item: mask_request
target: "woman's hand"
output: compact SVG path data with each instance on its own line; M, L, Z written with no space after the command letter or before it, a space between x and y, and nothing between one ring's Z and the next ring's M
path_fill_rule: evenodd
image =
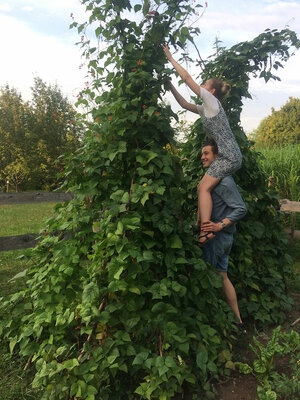
M163 48L164 51L166 56L168 59L169 60L173 59L172 58L172 56L169 49L167 45L164 45Z
M201 226L201 231L206 232L218 232L222 230L222 226L221 223L213 223L212 221L208 220L209 221L204 221L202 225Z
M164 82L164 87L168 90L170 90L173 85L172 84L170 80L168 79L167 78Z

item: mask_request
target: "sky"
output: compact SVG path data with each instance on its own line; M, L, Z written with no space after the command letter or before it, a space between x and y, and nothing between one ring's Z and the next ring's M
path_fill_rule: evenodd
M30 100L34 77L38 76L49 84L57 84L73 104L79 91L85 87L86 73L81 56L80 48L75 44L81 40L75 29L70 30L69 26L72 22L71 13L77 21L82 22L86 20L85 7L80 4L80 0L0 0L0 87L7 84L17 90L25 100ZM207 7L203 15L194 25L200 28L201 33L197 39L197 43L203 58L213 53L213 45L217 36L226 48L243 41L250 41L267 28L280 30L287 27L297 33L300 39L300 0L207 0ZM300 49L285 65L284 69L277 72L282 81L265 83L260 79L251 79L250 88L253 100L245 99L241 120L243 128L249 133L258 127L261 120L271 114L271 109L279 110L291 97L300 97ZM176 112L180 109L171 97L167 98ZM185 115L188 121L193 121L197 116L190 113ZM179 86L183 95L189 97L190 92ZM205 5L203 0L190 0ZM188 65L189 70L193 72L193 65Z

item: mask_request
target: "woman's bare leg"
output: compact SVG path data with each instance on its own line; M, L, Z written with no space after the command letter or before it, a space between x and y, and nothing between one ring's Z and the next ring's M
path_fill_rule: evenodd
M210 220L213 206L211 195L211 190L219 183L220 179L211 176L206 173L200 182L197 187L198 197L198 212L197 225L201 227L201 224L206 221ZM199 243L203 243L210 239L208 238L212 238L215 236L212 234L208 234L208 237L199 239ZM200 236L203 236L205 233L201 229Z

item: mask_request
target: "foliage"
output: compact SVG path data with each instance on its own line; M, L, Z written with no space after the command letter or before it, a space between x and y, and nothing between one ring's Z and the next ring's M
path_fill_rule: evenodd
M272 183L275 189L278 191L281 198L286 198L293 201L300 201L300 161L299 163L300 155L300 144L296 145L291 145L279 147L257 149L261 155L259 159L259 163L267 179L268 178L273 177L274 179Z
M300 121L299 117L300 111L300 98L296 98L290 97L288 102L277 111L273 107L270 115L262 120L255 132L255 138L256 146L260 148L264 147L285 146L288 144L298 144L300 140Z
M231 347L233 316L220 298L222 285L216 273L203 262L201 249L195 244L191 231L193 213L189 204L191 200L192 175L185 176L178 156L171 151L175 133L171 126L171 118L176 117L161 101L164 83L172 71L165 69L162 43L168 42L181 49L197 30L186 27L188 17L195 15L197 8L194 3L177 0L146 2L132 6L128 0L102 1L83 0L89 14L89 23L72 23L82 36L81 43L94 82L81 94L79 103L92 106L91 114L85 118L88 128L81 147L67 160L63 190L74 192L75 198L67 204L56 206L56 215L48 221L47 234L33 253L33 267L27 271L27 286L1 304L6 316L0 326L0 330L9 341L11 351L16 350L35 364L36 370L33 386L44 390L43 399L85 399L90 400L153 399L168 400L184 393L186 387L198 397L210 389L209 380L225 370L228 359L220 356ZM267 232L259 219L277 227L278 222L271 206L277 204L277 199L266 191L262 173L257 170L256 156L251 153L245 137L241 131L238 138L244 153L244 195L249 206L254 240L245 224L236 258L239 272L244 275L242 290L246 298L266 286L262 299L247 302L244 308L258 304L256 319L264 321L270 314L275 320L280 319L290 299L285 295L282 277L286 269L283 256L286 249L279 233ZM284 30L275 41L275 33L267 34L267 40L254 49L262 54L265 47L272 46L288 58L288 47L282 51L294 34ZM96 37L104 43L99 53L86 37L90 24L95 23ZM266 241L265 253L255 252L257 235ZM237 67L236 49L229 59L222 60L223 65ZM253 257L258 278L251 274L248 257ZM247 66L249 58L247 53L241 57L242 66ZM236 95L246 93L241 83ZM240 106L238 97L229 104ZM216 59L216 66L221 66L220 55ZM199 163L188 167L199 169ZM213 62L206 65L211 71Z
M1 340L0 347L0 398L4 400L17 400L15 399L30 400L40 398L34 389L30 385L34 377L34 370L29 368L24 370L27 360L22 358L17 354L10 354L7 348L8 344L6 340ZM19 250L13 251L0 252L0 297L5 297L22 289L24 285L24 279L12 280L10 279L14 276L22 272L29 267L30 261L26 260L22 256L24 250ZM19 232L15 231L16 235Z
M39 78L35 78L32 90L33 99L31 103L24 102L16 90L8 86L1 88L0 95L0 151L1 159L0 164L1 168L0 177L3 187L7 179L15 188L17 192L19 188L26 189L48 189L57 187L57 169L63 168L63 160L57 161L57 158L67 152L75 150L78 144L80 129L75 123L75 111L56 85L48 85Z
M281 332L281 327L279 326L273 330L273 331L270 339L265 346L253 336L254 345L249 344L249 346L256 356L252 367L248 364L237 362L235 364L241 372L246 374L251 373L256 377L263 386L258 386L258 396L260 400L272 400L277 398L276 392L284 399L286 398L291 400L296 399L299 393L299 368L300 346L300 336L295 330L288 333ZM274 371L275 358L279 356L283 356L288 354L291 355L292 379L284 374L280 374Z
M240 116L242 108L242 97L251 97L248 91L248 86L251 75L262 77L266 81L278 78L273 74L272 66L282 66L282 61L287 61L291 52L291 48L299 46L299 42L294 32L287 30L280 31L274 30L267 30L251 41L239 43L230 49L218 48L215 57L210 61L205 63L201 62L200 66L206 65L199 80L204 81L211 77L219 77L231 84L232 88L228 99L224 105L231 126L243 155L243 161L241 169L236 173L234 177L239 186L248 211L246 218L238 224L238 231L235 237L233 249L231 253L230 274L237 290L241 312L244 317L251 317L259 324L264 324L272 322L278 323L282 322L285 316L284 310L291 306L291 301L286 292L285 277L290 275L290 258L287 252L287 240L283 232L280 217L277 213L279 206L277 192L267 190L266 178L259 166L259 155L253 148L253 142L249 142L240 124ZM196 199L195 183L200 180L204 172L201 167L201 147L205 136L200 119L195 123L184 149L183 155L189 159L184 163L184 170L188 187L188 201L185 205L189 208L189 213L195 213Z

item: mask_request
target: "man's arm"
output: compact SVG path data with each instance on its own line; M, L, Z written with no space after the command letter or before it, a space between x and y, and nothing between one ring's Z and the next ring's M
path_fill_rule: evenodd
M218 232L224 229L225 228L227 228L234 224L234 222L233 222L227 218L223 218L222 221L215 223L209 220L210 221L204 221L202 225L201 224L201 229L205 232Z

